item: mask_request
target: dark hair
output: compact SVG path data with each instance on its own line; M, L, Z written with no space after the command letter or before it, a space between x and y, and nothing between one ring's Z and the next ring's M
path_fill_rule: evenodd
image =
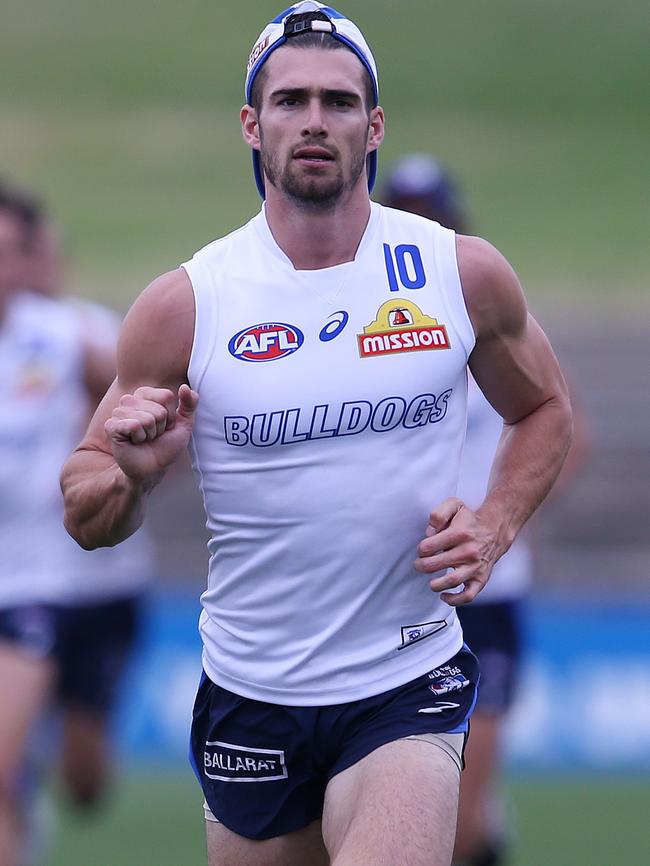
M310 31L306 31L288 38L282 45L299 48L317 48L325 50L336 50L341 49L352 51L349 47L329 33ZM257 73L252 86L250 102L253 108L259 113L262 102L262 91L264 82L267 76L266 64L264 63ZM369 114L375 104L375 96L373 83L367 69L363 66L365 92L364 104Z
M12 187L4 182L0 181L0 210L10 212L20 224L25 246L31 245L44 217L44 209L42 203L34 196L29 193Z

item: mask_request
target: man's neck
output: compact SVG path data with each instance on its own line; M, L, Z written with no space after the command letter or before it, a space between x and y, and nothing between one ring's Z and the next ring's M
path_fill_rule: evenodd
M366 189L359 186L333 208L321 211L304 209L297 206L267 182L266 218L275 241L291 261L297 270L312 270L335 266L353 260L366 228L370 215L370 201Z

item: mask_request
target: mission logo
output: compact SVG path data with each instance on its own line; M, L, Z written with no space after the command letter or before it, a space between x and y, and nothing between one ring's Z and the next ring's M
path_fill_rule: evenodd
M425 315L416 304L407 300L393 299L384 303L378 310L376 319L363 329L363 334L357 334L359 353L362 358L374 356L426 350L449 349L450 345L445 325L438 323L437 319Z
M283 323L264 323L251 326L239 332L232 337L228 344L229 351L234 357L244 361L255 362L264 362L276 360L286 356L298 350L303 343L304 337L301 331L296 327Z

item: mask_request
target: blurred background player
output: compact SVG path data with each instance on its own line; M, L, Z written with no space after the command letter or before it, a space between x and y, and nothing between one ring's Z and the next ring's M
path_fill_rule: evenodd
M502 771L501 737L504 721L513 701L520 669L524 634L524 605L531 588L533 575L533 557L525 533L518 536L509 550L495 565L487 585L471 603L457 608L465 639L480 661L481 679L466 752L466 766L462 775L454 863L458 866L499 866L504 863L513 834L500 786ZM457 184L451 173L430 155L417 153L405 156L393 165L385 180L381 197L382 204L422 215L460 233L468 233L470 221ZM470 373L468 400L467 433L459 479L458 496L473 509L485 498L492 462L503 427L502 420L485 398ZM559 486L572 476L587 447L587 438L583 416L574 410L574 441L559 480Z
M468 233L468 220L465 206L460 196L458 186L452 174L429 154L413 153L403 157L394 164L384 179L380 197L381 202L387 206L414 213L435 221L462 234Z
M61 768L66 790L78 806L93 806L105 791L110 767L108 728L120 680L141 625L142 595L153 573L151 545L146 531L136 534L126 548L105 548L90 552L82 550L64 531L69 565L57 604L57 680L56 701L62 720ZM87 370L87 400L79 414L74 445L81 438L88 421L115 374L115 354L121 320L115 311L89 300L63 295L65 265L62 236L59 229L41 213L34 230L28 258L26 284L32 291L68 305L78 319L81 338L96 348L86 354L86 367L99 357L102 368L94 375ZM91 391L92 383L105 381L105 373L110 373L110 382L96 393Z
M76 805L93 806L105 789L109 770L108 723L122 673L138 629L140 596L152 570L146 537L138 533L126 549L84 552L69 537L62 526L62 503L57 477L62 463L82 435L89 417L115 375L115 347L118 322L116 315L94 305L60 298L62 263L60 238L37 202L24 194L0 185L0 389L5 410L0 418L0 532L4 554L0 572L0 811L0 866L24 863L34 835L27 825L33 800L34 757L49 753L51 735L40 728L30 742L30 733L49 705L61 714L61 766L64 789Z

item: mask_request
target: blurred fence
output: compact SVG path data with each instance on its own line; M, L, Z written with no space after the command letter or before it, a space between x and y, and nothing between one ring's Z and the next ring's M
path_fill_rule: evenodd
M519 697L510 719L505 743L509 765L513 771L540 772L572 772L586 770L645 773L650 771L650 606L618 606L562 604L547 601L531 603L528 613L528 646ZM167 592L151 597L142 644L126 682L116 722L119 748L128 762L177 763L186 760L191 708L200 673L200 643L197 631L198 601L188 596Z

